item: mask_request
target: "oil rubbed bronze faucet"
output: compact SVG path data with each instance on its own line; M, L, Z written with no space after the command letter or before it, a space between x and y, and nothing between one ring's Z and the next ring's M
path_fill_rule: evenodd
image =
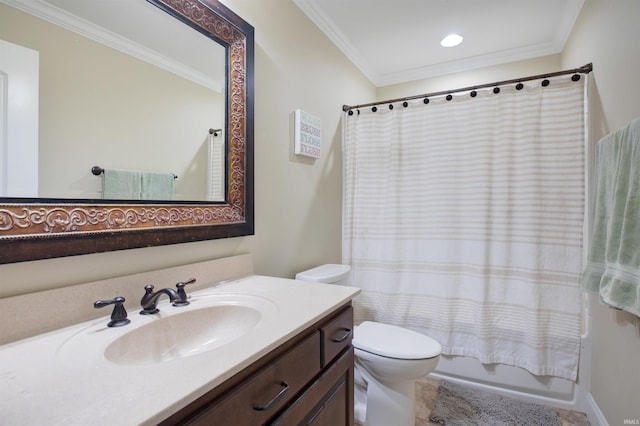
M110 300L99 300L94 303L94 308L102 308L113 304L114 306L111 317L111 321L107 325L110 327L118 327L126 325L130 323L130 321L127 317L127 313L124 307L125 297L118 296Z
M188 297L184 288L186 285L194 283L196 279L192 278L185 282L180 282L176 284L177 291L170 288L165 288L161 289L156 292L153 292L154 286L150 284L144 287L145 293L140 301L142 309L139 314L147 315L154 314L160 311L157 307L158 300L162 294L166 294L172 303L172 305L177 307L189 305Z
M165 288L161 289L154 293L153 290L154 286L150 284L144 287L145 293L141 300L141 305L142 309L139 314L147 315L154 314L160 311L157 307L159 297L163 294L166 294L169 298L171 302L175 302L179 297L176 291L169 288Z

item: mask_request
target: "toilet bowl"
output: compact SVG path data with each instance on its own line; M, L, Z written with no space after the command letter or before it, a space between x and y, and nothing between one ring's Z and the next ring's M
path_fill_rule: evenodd
M355 327L352 341L355 357L355 405L354 410L356 423L367 426L413 426L415 419L415 380L428 374L435 368L440 357L441 345L431 337L397 326L369 321L365 321ZM350 270L350 265L327 264L296 274L297 280L339 284L345 284Z

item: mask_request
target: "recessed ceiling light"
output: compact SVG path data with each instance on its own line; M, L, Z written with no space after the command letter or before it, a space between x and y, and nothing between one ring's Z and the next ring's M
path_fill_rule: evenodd
M458 45L463 41L463 37L457 34L451 34L444 37L440 43L442 47L453 47Z

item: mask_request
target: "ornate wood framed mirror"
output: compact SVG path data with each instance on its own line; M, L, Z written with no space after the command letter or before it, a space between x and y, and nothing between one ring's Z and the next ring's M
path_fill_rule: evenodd
M225 48L226 56L225 95L226 198L224 202L188 201L125 201L94 199L16 198L0 198L0 263L8 263L118 250L250 235L254 234L254 200L253 187L254 31L252 26L216 0L146 0Z

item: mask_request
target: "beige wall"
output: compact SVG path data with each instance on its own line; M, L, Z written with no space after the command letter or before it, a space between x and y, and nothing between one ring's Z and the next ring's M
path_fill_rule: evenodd
M224 3L255 27L256 54L255 109L255 194L256 236L244 237L21 263L0 266L0 297L113 277L248 252L253 255L256 273L290 278L298 271L316 264L341 261L341 174L340 121L342 104L374 100L375 89L363 76L290 0L229 0ZM322 158L314 161L292 155L292 112L300 108L322 119Z
M341 261L341 221L342 177L341 132L340 122L343 103L374 100L375 89L354 66L306 17L290 0L224 0L225 4L245 18L256 27L256 207L256 237L253 251L257 272L269 275L293 277L296 272L321 263ZM322 158L316 161L293 155L293 113L294 109L301 109L322 119Z
M483 68L465 72L460 72L432 78L387 86L379 88L377 92L377 100L384 100L424 94L453 89L469 87L476 85L493 83L499 81L513 79L520 77L535 75L557 71L560 66L560 54L525 60Z
M591 61L594 68L592 102L593 143L604 135L626 124L635 118L640 117L640 85L638 81L640 66L640 2L636 0L587 0L562 55L562 66L568 69ZM591 393L610 425L623 425L625 419L638 421L640 417L640 318L599 305L596 296L592 305L593 343L592 356Z

